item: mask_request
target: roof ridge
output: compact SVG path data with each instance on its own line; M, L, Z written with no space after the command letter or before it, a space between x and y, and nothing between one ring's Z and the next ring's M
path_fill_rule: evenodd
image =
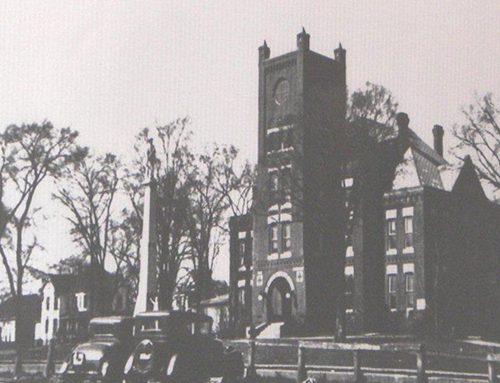
M408 128L409 134L410 132L409 138L409 142L410 146L416 150L422 155L431 161L435 162L439 165L447 165L448 163L445 158L438 153L428 144L412 129Z

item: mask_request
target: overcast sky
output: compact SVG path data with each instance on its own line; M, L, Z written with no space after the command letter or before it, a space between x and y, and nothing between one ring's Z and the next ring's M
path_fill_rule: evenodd
M79 131L83 142L101 152L110 151L126 157L131 150L134 135L142 128L190 115L197 142L231 143L240 148L243 157L255 161L257 145L257 49L266 38L273 57L295 49L296 35L303 26L311 36L311 50L331 56L340 41L347 50L347 80L350 91L359 88L367 81L381 84L390 89L400 102L400 110L409 113L410 125L428 142L432 141L431 128L435 123L443 124L446 132L460 117L459 109L471 101L475 91L500 94L500 0L381 1L194 1L4 1L0 1L0 126L16 123L49 120L59 127L70 126ZM42 239L51 260L73 253L67 231L55 209L50 230L46 229ZM227 263L220 259L217 276L227 276Z

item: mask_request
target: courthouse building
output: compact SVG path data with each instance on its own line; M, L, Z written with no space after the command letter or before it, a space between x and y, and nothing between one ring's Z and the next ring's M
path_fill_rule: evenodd
M259 47L258 157L256 199L251 214L230 218L230 324L236 336L244 336L252 326L260 336L284 336L294 334L332 333L339 294L344 294L348 328L350 332L394 331L407 332L425 331L433 326L444 334L493 334L497 328L499 294L500 230L500 206L486 198L471 161L467 158L459 169L453 168L443 157L443 127L431 126L435 142L432 148L420 139L411 128L407 114L398 114L394 134L383 141L383 153L396 161L381 172L390 175L390 182L373 167L373 174L365 178L367 186L354 212L347 209L351 229L348 236L343 228L346 205L337 202L346 197L356 181L352 167L333 153L322 150L324 131L339 131L346 126L346 51L339 45L332 58L310 51L308 34L303 30L297 37L297 50L271 59L268 44ZM337 282L342 278L346 285Z

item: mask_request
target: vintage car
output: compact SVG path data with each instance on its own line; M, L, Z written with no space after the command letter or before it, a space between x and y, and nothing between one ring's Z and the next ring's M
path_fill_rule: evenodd
M124 383L190 383L205 382L212 378L219 377L224 382L236 382L243 376L243 361L241 353L226 347L212 333L212 319L208 316L194 312L170 311L146 312L136 316L134 326L135 337L137 345L124 366Z
M88 341L77 345L65 359L61 366L58 375L58 381L64 383L95 381L112 383L121 381L124 365L128 356L134 347L132 333L133 323L133 319L129 317L124 317L115 316L111 317L98 317L91 320L89 324L89 329L90 337Z

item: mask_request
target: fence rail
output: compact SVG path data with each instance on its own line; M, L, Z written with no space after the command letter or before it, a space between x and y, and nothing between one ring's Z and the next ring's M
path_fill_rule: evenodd
M252 340L248 342L250 348L246 375L249 381L257 378L257 369L296 371L296 381L300 383L307 379L310 371L333 371L351 373L355 382L366 382L366 374L404 375L415 376L417 383L427 383L430 377L438 377L461 378L467 381L476 380L492 383L500 383L498 376L498 366L500 362L500 354L471 352L467 354L460 352L455 353L448 351L444 352L437 350L428 350L425 343L396 344L337 343L324 341L299 341L296 345L289 343L279 343ZM415 360L415 369L390 368L376 368L363 365L363 356L369 353L400 353L413 356ZM289 348L296 347L297 351L297 364L273 364L256 363L257 347ZM429 357L449 358L458 361L469 361L485 363L488 369L484 373L476 372L463 372L428 369ZM352 360L352 366L318 365L310 364L309 355L312 350L326 350L334 352L345 352L350 353Z

